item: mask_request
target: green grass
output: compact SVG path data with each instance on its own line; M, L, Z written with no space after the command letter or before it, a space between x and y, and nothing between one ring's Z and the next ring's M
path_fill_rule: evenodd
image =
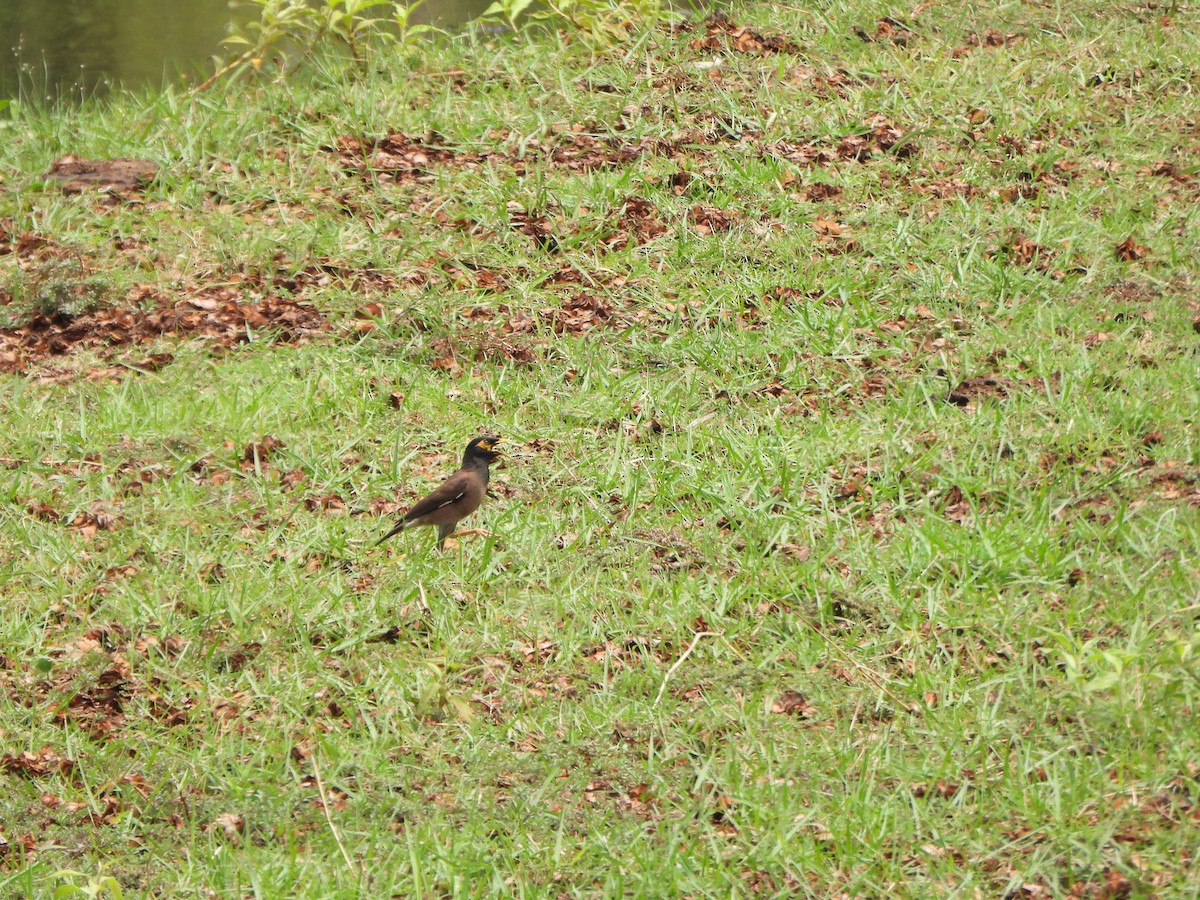
M1200 889L1196 863L1200 443L1197 439L1198 71L1196 12L1094 3L929 8L908 22L913 42L863 41L894 8L861 0L804 7L734 6L733 20L793 40L797 52L759 55L689 46L705 33L651 32L598 57L551 38L451 42L376 58L366 73L327 59L289 84L229 85L224 93L127 95L74 110L19 110L0 144L0 296L8 328L63 297L99 310L184 302L219 284L252 301L293 294L326 315L329 330L292 342L259 328L229 348L207 337L75 345L53 356L1 343L0 668L0 894L35 897L112 874L130 896L833 896L1187 897ZM468 438L488 429L505 435L511 457L474 524L489 531L438 554L427 530L371 547L399 510L452 469ZM66 153L155 158L163 173L139 203L63 195L39 176ZM463 157L394 184L350 171L332 150L341 136L437 135ZM551 125L579 125L622 146L667 137L673 147L582 172L554 162L547 149L570 144ZM837 158L838 141L889 123L906 139L865 159ZM650 201L665 234L623 244L631 196ZM948 403L952 388L980 375L1004 378L1005 397ZM519 211L548 217L558 253L512 226ZM561 306L582 291L602 303L591 329ZM724 210L731 227L707 234L693 206ZM807 165L788 149L811 142L836 158ZM990 29L1020 41L954 52ZM244 451L269 434L285 445L256 463ZM384 310L371 331L354 314L371 301ZM1121 260L1115 248L1131 236L1149 255ZM796 715L777 712L791 690L808 702ZM16 247L26 232L54 242L43 250Z

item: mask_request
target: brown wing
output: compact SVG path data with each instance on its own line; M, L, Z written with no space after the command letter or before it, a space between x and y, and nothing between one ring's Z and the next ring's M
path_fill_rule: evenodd
M404 521L412 523L443 510L442 514L435 517L439 520L443 518L453 521L464 517L474 510L482 499L483 487L480 479L472 472L459 471L450 476L440 487L414 505L404 516Z

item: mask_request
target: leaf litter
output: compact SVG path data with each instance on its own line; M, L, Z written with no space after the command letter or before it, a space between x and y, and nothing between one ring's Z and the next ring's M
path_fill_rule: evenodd
M229 286L200 289L184 299L174 300L149 287L132 290L130 299L140 302L138 306L93 309L75 314L63 312L35 312L24 324L0 330L0 372L31 374L36 366L79 350L134 347L167 338L203 338L216 347L228 348L261 336L282 343L296 343L323 334L330 327L325 317L316 308L282 296L269 296L245 303L242 292ZM175 358L168 352L122 362L127 371L158 370ZM110 370L101 368L91 374L111 374Z

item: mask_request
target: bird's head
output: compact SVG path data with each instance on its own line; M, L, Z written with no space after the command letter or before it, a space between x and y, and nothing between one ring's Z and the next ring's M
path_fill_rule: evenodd
M493 435L476 437L467 445L463 462L464 467L481 462L485 464L491 464L502 458L504 454L495 448L502 441L501 437Z

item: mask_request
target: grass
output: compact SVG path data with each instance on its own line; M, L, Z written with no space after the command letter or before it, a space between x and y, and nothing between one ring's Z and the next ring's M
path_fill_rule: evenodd
M0 683L10 701L0 712L0 887L30 897L114 876L128 895L310 897L449 895L1192 897L1197 889L1197 601L1200 506L1195 326L1197 49L1195 11L1080 3L924 9L900 45L880 26L885 4L840 0L807 8L735 5L731 19L795 44L789 53L739 53L725 34L650 32L598 57L557 39L464 39L375 59L366 73L328 58L289 84L229 85L224 93L124 95L77 109L19 109L0 147L0 288L4 309ZM489 531L439 555L426 531L371 548L401 509L452 469L468 438L488 429L505 434L511 458L474 523ZM323 332L209 323L178 338L110 323L119 310L189 309L224 292L248 304L295 299L323 314ZM62 154L152 157L163 172L142 197L66 196L39 177ZM341 139L401 134L453 151L447 159L364 174ZM34 310L85 299L62 312L84 336L52 346L50 324L15 332ZM532 237L523 217L540 218L558 247Z

